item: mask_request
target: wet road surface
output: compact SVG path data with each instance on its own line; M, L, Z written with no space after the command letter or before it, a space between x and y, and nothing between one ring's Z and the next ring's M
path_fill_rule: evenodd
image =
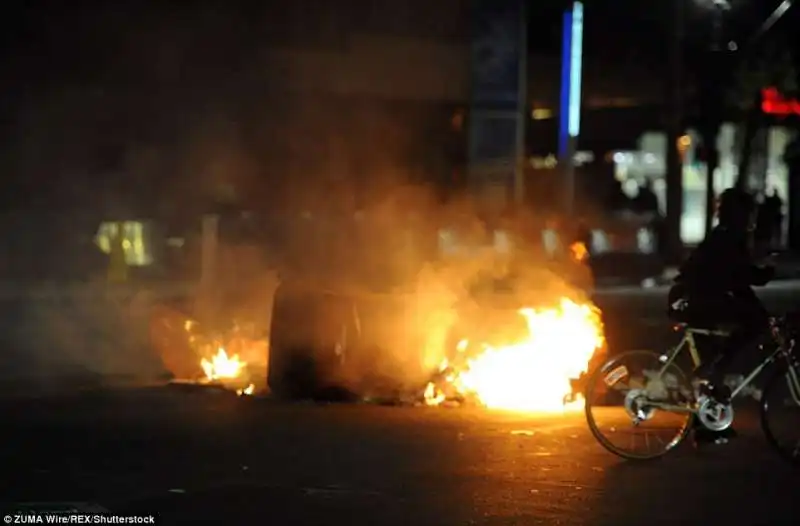
M730 444L697 451L688 443L661 460L640 464L627 463L606 452L592 439L581 413L564 416L524 415L459 408L285 405L205 391L181 392L161 388L116 394L106 393L52 401L0 401L4 423L0 441L1 497L7 502L91 502L117 512L159 513L161 524L238 524L467 525L666 525L719 524L736 525L795 524L800 505L796 495L800 478L768 448L753 420L745 411L737 424L742 436Z

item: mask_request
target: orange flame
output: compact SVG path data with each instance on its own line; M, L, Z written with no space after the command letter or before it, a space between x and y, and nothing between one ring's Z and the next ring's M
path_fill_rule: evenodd
M450 370L445 379L447 387L461 395L475 398L486 407L498 409L551 412L578 409L584 405L582 399L569 400L573 392L571 380L585 373L594 354L604 343L603 331L599 313L593 306L562 299L557 308L538 310L530 308L520 309L519 314L525 318L529 335L521 341L503 346L480 345L481 350L475 357L467 359L463 367L455 368L446 361L441 364L440 371ZM440 387L431 382L425 392L426 404L437 405L444 401L445 395ZM459 352L465 352L468 342L462 341L458 348Z

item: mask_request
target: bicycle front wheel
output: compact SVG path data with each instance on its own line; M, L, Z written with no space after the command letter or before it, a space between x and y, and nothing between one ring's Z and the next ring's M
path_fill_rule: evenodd
M673 362L665 370L661 355L650 351L629 351L612 358L592 374L586 387L585 398L585 411L588 425L593 435L604 448L620 457L633 460L647 460L659 458L681 443L689 432L693 414L690 410L693 398L691 384L683 370ZM671 411L659 409L658 405L668 405L675 409Z
M786 460L796 467L800 467L800 386L800 371L791 366L780 370L769 379L762 394L761 405L761 427L770 445Z

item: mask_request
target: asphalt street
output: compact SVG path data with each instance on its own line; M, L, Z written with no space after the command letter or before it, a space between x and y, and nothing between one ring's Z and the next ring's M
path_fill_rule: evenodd
M82 502L120 513L156 513L160 524L240 524L465 525L568 525L717 524L738 525L795 524L800 505L795 496L799 477L770 450L747 413L737 423L742 436L730 444L697 450L688 443L661 460L635 464L613 457L592 440L582 415L525 415L464 408L287 405L207 391L157 389L0 403L4 421L0 443L2 499L7 510L32 501L50 509L63 502Z
M768 448L751 413L739 412L736 425L742 436L729 445L696 450L687 444L660 461L639 464L622 461L601 448L589 434L583 415L520 415L469 408L285 405L213 391L161 387L70 396L0 400L3 428L0 440L0 499L8 510L27 502L50 508L61 502L93 504L115 512L158 513L162 524L239 524L249 521L283 524L411 524L420 525L505 524L614 525L722 523L736 525L794 524L800 504L794 497L798 476ZM663 349L676 339L664 314L667 288L599 290L594 299L603 312L611 348L618 350L637 348ZM800 282L781 282L759 291L768 307L777 313L795 308Z

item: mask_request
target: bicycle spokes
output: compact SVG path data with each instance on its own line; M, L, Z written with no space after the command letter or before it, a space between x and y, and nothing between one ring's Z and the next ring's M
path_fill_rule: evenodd
M691 387L682 371L674 364L670 364L665 368L658 354L644 351L635 351L617 356L594 374L587 388L586 413L590 428L595 436L607 449L623 457L641 459L657 457L676 445L685 434L690 416L690 409L687 404L687 393L691 396Z

